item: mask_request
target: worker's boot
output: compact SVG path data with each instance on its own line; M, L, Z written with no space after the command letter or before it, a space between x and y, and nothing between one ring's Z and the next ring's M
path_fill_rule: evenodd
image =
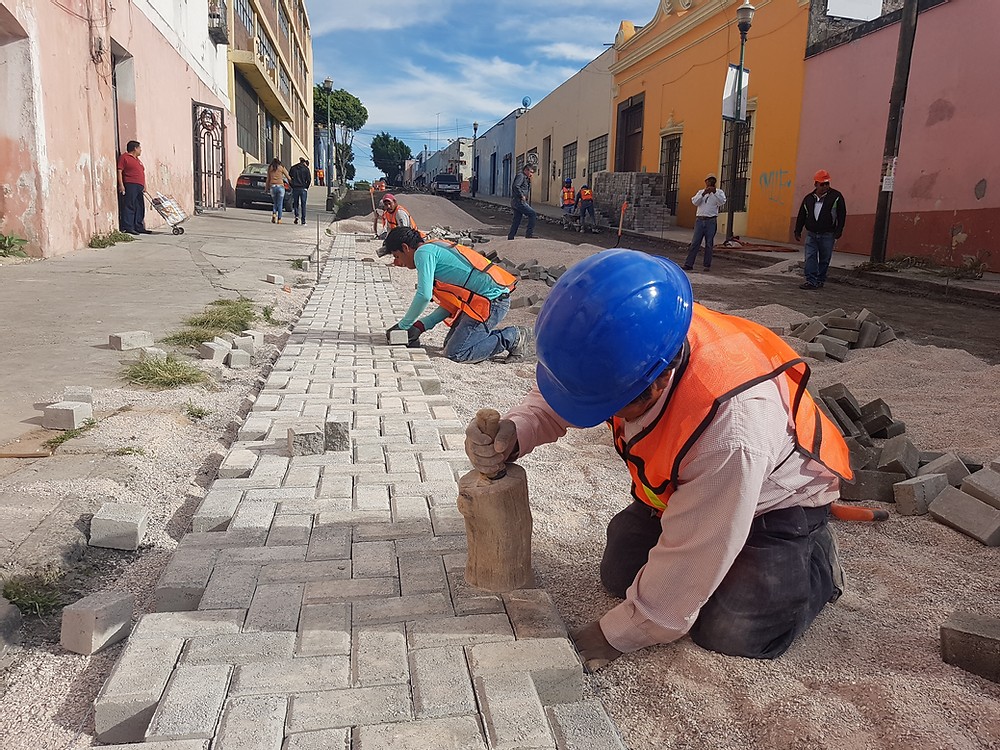
M530 328L522 326L515 326L518 333L518 338L509 351L508 356L509 360L521 359L534 353L534 336L533 332Z

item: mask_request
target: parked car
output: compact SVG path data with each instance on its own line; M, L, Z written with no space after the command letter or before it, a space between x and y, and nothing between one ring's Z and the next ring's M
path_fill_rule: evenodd
M236 183L236 206L241 208L256 204L272 205L272 199L270 193L266 188L268 164L252 164L245 168ZM292 201L290 185L286 179L285 184L286 193L283 206L283 210L289 213L292 209Z
M437 175L432 179L430 187L432 194L448 197L456 197L460 195L461 191L461 185L455 175L446 173Z

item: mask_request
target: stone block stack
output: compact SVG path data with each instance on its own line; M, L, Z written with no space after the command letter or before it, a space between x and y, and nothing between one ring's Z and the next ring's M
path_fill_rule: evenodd
M849 314L840 307L822 315L792 324L790 335L813 345L808 350L809 356L819 359L831 358L843 362L850 350L881 346L895 340L896 336L893 329L868 310L864 309L856 313Z
M617 227L623 201L629 203L624 218L624 228L640 232L660 231L673 225L674 218L666 204L667 194L666 176L657 172L609 172L603 171L594 173L591 178L591 186L595 194L595 209L607 217L609 225Z

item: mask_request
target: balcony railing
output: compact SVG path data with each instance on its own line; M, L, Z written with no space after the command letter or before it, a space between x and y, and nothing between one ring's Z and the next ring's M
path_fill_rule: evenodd
M215 44L229 44L228 25L228 16L226 0L210 0L209 4L208 19L208 30L209 36Z

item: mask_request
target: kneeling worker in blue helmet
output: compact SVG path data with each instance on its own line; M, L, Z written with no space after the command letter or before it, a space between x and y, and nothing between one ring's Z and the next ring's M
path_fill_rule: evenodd
M839 432L805 391L810 369L780 337L753 322L711 311L693 302L691 286L682 270L670 261L630 250L605 250L577 264L557 281L543 307L536 325L537 387L502 419L495 440L471 423L466 432L466 450L475 467L491 476L501 465L565 434L568 426L589 427L608 422L615 446L631 476L632 503L610 520L600 572L604 588L624 601L572 635L587 668L595 671L625 653L690 636L700 647L730 655L766 659L779 657L827 604L841 596L843 580L828 519L830 504L839 497L838 478L851 479L848 448Z
M510 358L518 359L530 353L532 334L529 328L514 326L497 328L510 309L510 293L516 285L517 278L469 247L442 240L426 241L418 231L409 227L397 227L389 232L378 252L379 257L393 255L393 265L417 270L417 286L412 303L403 318L386 332L387 338L392 330L408 330L409 346L418 346L420 335L443 321L450 329L444 341L444 354L455 362L476 363L504 353ZM421 318L421 314L432 300L439 305L433 312Z

